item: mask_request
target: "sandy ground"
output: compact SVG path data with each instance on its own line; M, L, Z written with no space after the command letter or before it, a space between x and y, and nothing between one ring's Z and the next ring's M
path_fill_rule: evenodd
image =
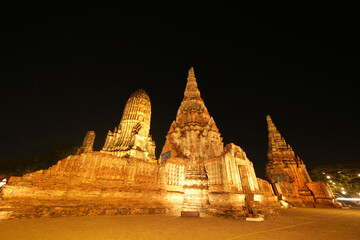
M79 239L90 240L95 239L99 240L132 239L225 239L255 239L260 240L265 239L310 240L317 239L321 240L342 239L360 239L360 210L328 209L312 209L295 208L283 210L280 216L268 218L263 222L252 222L207 216L202 218L181 218L176 216L162 215L111 216L57 218L49 219L28 219L4 221L0 221L0 239L15 239L19 240L32 239L49 239L53 240L60 239Z

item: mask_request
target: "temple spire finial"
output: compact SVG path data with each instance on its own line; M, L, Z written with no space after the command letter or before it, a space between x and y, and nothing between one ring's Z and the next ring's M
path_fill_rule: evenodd
M266 117L268 128L269 135L271 133L279 132L278 131L270 116L271 115L267 115Z
M272 119L271 119L270 115L267 115L266 118L268 123L272 123Z
M192 66L188 71L188 82L190 80L191 81L195 80L196 81L194 70L194 69Z
M188 75L186 88L184 94L184 99L199 99L201 98L199 89L198 88L193 67L191 67L188 72Z

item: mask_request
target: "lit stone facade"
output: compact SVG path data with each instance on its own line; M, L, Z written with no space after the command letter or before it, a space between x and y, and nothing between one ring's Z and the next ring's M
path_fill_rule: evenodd
M151 113L151 103L148 95L143 89L139 89L131 95L127 102L119 126L114 128L114 132L109 131L105 141L105 143L101 152L105 153L109 153L119 157L131 157L150 161L155 160L155 144L149 133L150 129Z
M185 166L185 171L181 173L181 178L184 183L173 190L184 192L184 199L181 211L211 212L222 215L231 208L234 215L241 211L245 203L245 198L254 205L259 205L263 202L273 203L278 200L274 195L270 186L266 188L267 194L261 191L255 173L252 162L247 158L245 152L238 146L232 143L224 146L220 132L216 125L214 120L210 115L201 97L197 84L193 68L191 68L188 73L188 77L183 99L178 110L176 118L171 125L166 138L166 141L159 159L162 168L167 168L168 164Z
M272 184L279 199L286 201L296 206L305 206L309 207L320 206L336 206L336 201L329 187L324 183L316 182L312 182L304 163L294 152L290 145L288 145L275 126L270 116L267 116L268 133L269 145L268 154L267 152L268 161L266 165L266 176Z
M27 174L22 177L11 177L9 183L4 186L1 195L3 200L0 204L0 218L48 217L93 215L168 213L179 215L183 211L187 212L206 213L221 216L244 217L245 202L251 203L253 207L265 214L280 205L269 183L256 177L252 163L241 148L232 143L224 146L219 130L209 113L200 95L193 68L190 68L185 92L175 120L171 125L159 159L154 161L155 145L149 134L150 127L151 107L150 99L144 90L139 90L132 94L126 104L120 124L113 132L109 131L103 149L99 152L91 150L96 134L91 131L86 135L82 146L76 155L67 157L48 169Z

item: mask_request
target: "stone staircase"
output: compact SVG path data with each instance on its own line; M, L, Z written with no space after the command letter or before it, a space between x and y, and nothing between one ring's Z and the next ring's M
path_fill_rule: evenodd
M207 175L204 167L198 166L200 167L195 167L189 168L186 172L184 189L185 195L183 204L182 209L184 211L196 212L200 212L205 209L209 202L208 195Z

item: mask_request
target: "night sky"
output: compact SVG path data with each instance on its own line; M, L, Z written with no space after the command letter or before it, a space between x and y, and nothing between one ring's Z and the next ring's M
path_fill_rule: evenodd
M170 1L166 4L153 3L124 5L121 1L104 1L100 4L87 3L83 5L61 2L52 5L27 1L23 3L1 5L1 90L0 161L12 161L24 157L44 154L50 143L66 142L80 146L86 132L93 129L96 133L95 150L101 150L108 130L112 130L119 124L124 106L131 93L140 88L146 89L152 103L151 133L156 143L157 158L165 141L166 133L175 117L185 89L188 69L193 66L202 98L220 130L225 144L232 142L244 149L248 157L254 164L257 175L263 178L266 160L267 144L266 115L270 115L281 134L308 166L308 170L318 165L356 159L360 159L359 72L359 15L355 6L338 3L334 5L287 5L273 4L263 5L259 2L246 5L227 4L222 1L210 1L200 4L184 1Z

